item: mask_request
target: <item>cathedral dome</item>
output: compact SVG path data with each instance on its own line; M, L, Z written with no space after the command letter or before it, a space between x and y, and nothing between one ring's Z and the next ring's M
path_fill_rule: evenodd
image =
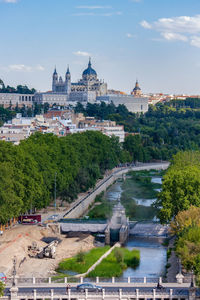
M95 70L91 67L91 59L90 61L89 59L88 68L84 70L82 76L85 77L83 76L88 76L92 75L97 76L97 74Z

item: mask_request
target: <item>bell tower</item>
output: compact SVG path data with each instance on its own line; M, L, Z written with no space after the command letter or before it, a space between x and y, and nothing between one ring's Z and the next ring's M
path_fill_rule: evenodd
M65 75L65 92L69 95L71 92L71 76L69 68L69 67L68 65L67 71Z
M52 92L56 92L56 86L58 82L58 75L56 70L56 66L53 74L52 87Z

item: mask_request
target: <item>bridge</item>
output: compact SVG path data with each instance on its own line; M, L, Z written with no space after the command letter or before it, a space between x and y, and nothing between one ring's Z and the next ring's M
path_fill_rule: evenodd
M77 278L73 280L71 278L61 279L62 282L54 282L52 277L48 279L30 278L19 278L13 281L10 277L7 284L4 295L0 300L76 300L105 300L103 299L112 300L189 300L196 300L200 299L200 290L194 286L194 282L188 283L168 283L162 284L162 288L157 288L158 279L162 283L162 278L157 279L149 278L123 278L123 280L118 278L108 280L104 279L96 278L97 284L103 287L101 291L97 292L86 290L82 292L78 291L76 287L77 283L70 283L69 287L66 282L78 280ZM85 282L86 278L81 278L79 282Z

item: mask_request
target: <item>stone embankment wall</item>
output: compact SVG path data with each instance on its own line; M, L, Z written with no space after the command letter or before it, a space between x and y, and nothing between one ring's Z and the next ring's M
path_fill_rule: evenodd
M67 211L67 212L64 216L64 218L70 219L71 218L78 218L82 216L87 211L89 207L94 201L96 196L100 194L102 192L106 191L107 188L114 183L117 178L122 177L122 176L130 171L136 171L145 170L158 169L156 170L166 169L169 167L169 163L163 162L165 163L156 163L142 164L137 166L121 168L115 171L110 175L106 178L105 178L94 188L93 192L90 193L82 199Z

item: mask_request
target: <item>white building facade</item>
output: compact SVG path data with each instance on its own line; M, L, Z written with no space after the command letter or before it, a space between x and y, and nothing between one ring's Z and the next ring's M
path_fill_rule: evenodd
M18 106L21 107L25 105L26 106L30 107L33 105L34 99L34 95L32 94L26 94L8 93L0 93L0 105L1 105L5 108L10 107L14 107Z
M111 94L113 95L109 95L98 97L97 96L97 101L100 102L111 103L111 102L116 106L117 106L121 104L125 105L130 112L135 113L144 113L148 111L148 98L146 97L135 97L131 95L117 95Z

